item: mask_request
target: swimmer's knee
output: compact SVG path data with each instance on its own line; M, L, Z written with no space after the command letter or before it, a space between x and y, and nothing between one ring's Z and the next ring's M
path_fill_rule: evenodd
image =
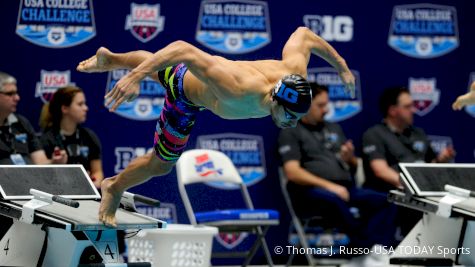
M159 158L154 154L156 153L150 152L152 153L147 153L145 156L148 162L147 166L150 176L160 176L168 174L171 172L176 163L176 161L164 161Z

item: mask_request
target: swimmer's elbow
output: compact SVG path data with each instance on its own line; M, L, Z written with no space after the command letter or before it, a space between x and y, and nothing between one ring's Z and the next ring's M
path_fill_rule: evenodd
M190 55L195 51L196 47L195 47L191 44L187 42L182 40L179 40L169 44L175 48L175 53L176 51L177 55L182 55L182 56L186 57Z

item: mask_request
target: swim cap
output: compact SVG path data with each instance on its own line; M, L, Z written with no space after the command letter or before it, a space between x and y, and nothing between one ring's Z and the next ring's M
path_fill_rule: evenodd
M272 93L273 99L283 106L288 110L297 113L306 113L310 107L312 100L312 95L311 88L307 80L300 75L296 74L292 74L283 77L276 85Z

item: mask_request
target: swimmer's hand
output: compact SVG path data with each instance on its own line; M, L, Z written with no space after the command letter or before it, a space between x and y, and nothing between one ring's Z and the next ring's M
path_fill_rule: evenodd
M475 82L473 82L471 86L471 89L469 93L459 96L456 100L452 105L453 110L460 110L465 106L475 104Z
M125 101L131 102L139 95L140 91L140 83L145 77L139 73L132 70L131 72L121 78L110 92L106 94L105 99L105 104L108 108L113 102L113 104L109 109L110 112L116 111L119 106Z
M352 98L354 98L356 97L355 86L355 78L354 76L349 69L347 69L339 73L339 75L342 81L346 88L346 91L350 93Z

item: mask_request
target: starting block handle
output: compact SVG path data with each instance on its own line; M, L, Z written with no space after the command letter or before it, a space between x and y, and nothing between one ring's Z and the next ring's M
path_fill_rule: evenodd
M151 263L147 263L146 262L142 263L111 263L107 264L101 263L81 264L78 265L78 267L151 267Z
M80 205L78 201L73 200L62 197L55 195L53 195L52 198L52 200L58 203L75 208L78 208Z
M30 189L30 194L32 194L34 196L38 196L38 197L46 199L52 201L75 208L78 208L80 204L79 203L78 201L73 200L62 197L57 195L53 195L45 192L33 189Z
M160 201L152 198L137 194L134 194L134 201L149 205L151 206L158 207L160 206Z
M446 191L451 193L457 195L468 198L471 197L475 197L475 192L470 190L446 184L444 188L445 190Z

